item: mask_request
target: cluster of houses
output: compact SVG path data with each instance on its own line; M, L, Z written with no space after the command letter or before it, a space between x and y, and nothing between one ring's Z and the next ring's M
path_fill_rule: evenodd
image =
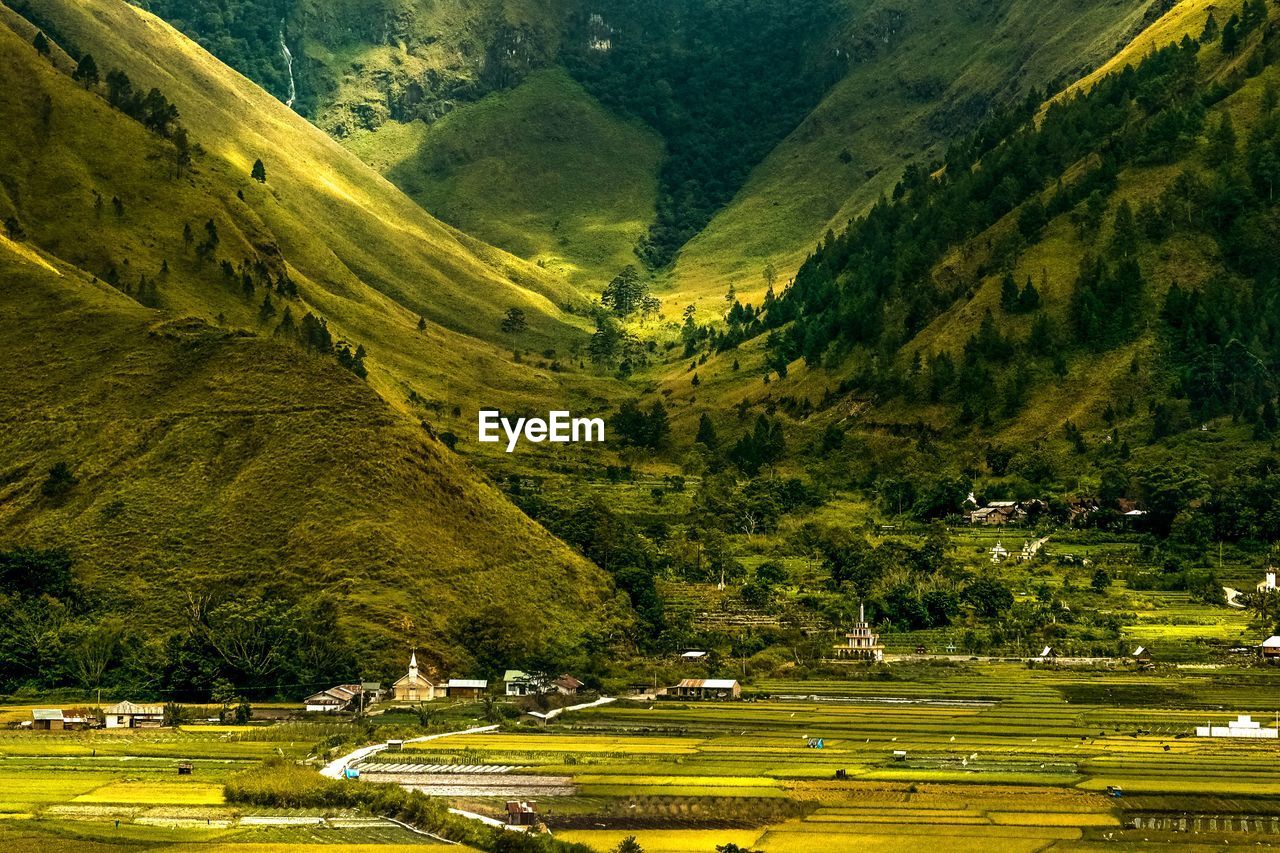
M389 697L392 701L409 702L431 701L444 698L477 699L489 693L489 680L460 678L438 679L430 677L422 673L413 650L406 674L390 685ZM305 701L306 711L332 713L352 711L371 705L385 697L378 683L340 685L310 696ZM555 678L527 673L515 669L507 670L502 679L505 696L514 697L551 694L566 696L576 695L583 686L581 681L569 674L563 674Z
M993 501L979 508L975 498L971 493L966 503L974 508L968 514L969 523L977 525L997 525L1014 524L1025 520L1033 508L1044 506L1042 501L1030 501L1025 505L1018 501Z
M971 492L964 503L969 523L976 525L996 526L1021 523L1047 512L1050 506L1043 500L1035 499L1024 501L1007 500L990 502L980 506L975 496ZM1073 525L1086 523L1089 518L1103 509L1101 502L1091 498L1076 498L1067 503L1066 520ZM1147 511L1140 508L1133 499L1121 498L1115 504L1115 511L1126 520L1137 521L1147 515Z

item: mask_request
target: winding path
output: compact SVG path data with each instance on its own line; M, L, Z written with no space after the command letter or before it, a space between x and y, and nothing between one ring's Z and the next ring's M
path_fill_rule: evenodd
M342 778L346 769L353 764L388 748L388 743L384 742L378 744L362 747L332 761L325 765L320 772L322 776L333 779L338 779ZM425 742L456 735L474 734L495 731L500 727L496 724L457 731L444 732L410 739L404 743L414 743Z

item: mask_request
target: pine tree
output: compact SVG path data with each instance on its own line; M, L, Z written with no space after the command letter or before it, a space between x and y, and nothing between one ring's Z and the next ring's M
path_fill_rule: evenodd
M1233 14L1225 26L1222 31L1222 51L1228 55L1234 55L1238 52L1241 42L1241 22L1238 15Z
M33 40L33 45L36 51L42 56L48 57L51 53L49 42L42 31L38 31Z
M1040 307L1041 301L1040 293L1035 287L1029 277L1018 298L1018 311L1021 313L1031 313Z
M425 331L427 327L427 323L424 316L420 316L417 323L417 330L421 332Z
M281 321L277 326L274 333L275 336L291 340L297 339L298 331L290 306L286 306L282 315Z
M87 88L92 88L100 82L99 73L96 63L92 55L86 53L79 61L75 70L72 75L74 79L81 83Z
M265 167L261 159L256 159L251 172L251 177L260 183L265 183L267 179Z
M503 318L500 324L501 331L507 334L517 334L525 331L528 327L527 319L522 309L513 306L508 309Z
M1018 298L1019 294L1017 285L1012 273L1006 273L1001 283L1000 303L1003 310L1010 313L1016 311L1018 306Z
M1135 217L1128 199L1121 201L1116 210L1111 247L1113 254L1122 258L1130 256L1137 250L1139 235Z
M1203 44L1208 44L1216 40L1221 31L1213 11L1211 10L1207 16L1206 23L1198 40Z
M173 131L172 138L175 146L176 164L177 171L179 175L192 164L189 136L186 128L179 126Z
M1211 135L1206 153L1206 159L1210 166L1218 167L1230 162L1236 154L1237 137L1230 113L1225 111L1218 126Z
M714 424L709 415L704 412L700 416L695 442L703 445L710 450L716 450L719 446L719 439L715 429Z
M264 295L263 303L262 301L259 311L259 318L260 322L265 323L276 314L276 310L271 298L271 294L269 292Z

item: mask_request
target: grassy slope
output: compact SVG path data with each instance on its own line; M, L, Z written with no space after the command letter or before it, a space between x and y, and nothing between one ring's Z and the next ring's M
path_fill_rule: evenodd
M0 391L0 543L73 546L87 580L113 606L149 624L175 622L183 589L209 584L227 591L273 588L291 595L323 587L345 595L353 627L386 649L399 642L392 627L401 615L411 615L425 640L484 602L527 614L536 625L588 627L609 585L600 572L536 526L427 436L415 422L329 358L313 356L264 336L210 327L200 317L253 310L207 270L167 250L181 238L166 238L188 214L219 217L223 251L273 239L267 217L234 202L235 181L209 154L196 174L174 181L165 164L168 145L84 91L34 53L27 37L0 26L0 111L7 131L0 139L0 214L17 213L29 233L18 243L0 237L0 349L9 363L41 366L16 372ZM402 308L346 272L345 290L323 291L301 271L343 269L333 255L303 255L310 244L280 240L310 302L345 310L343 330L378 331ZM93 278L105 258L154 275L163 256L173 262L159 289L165 310L151 310ZM484 345L455 332L412 336L430 354L456 347L459 382L502 379L471 374ZM59 460L70 463L80 482L66 501L54 505L39 494L46 470ZM88 188L126 199L125 215L94 221ZM49 132L40 130L34 107L46 93L54 105ZM265 204L286 228L305 228ZM480 268L482 262L460 250L461 262ZM0 21L23 29L6 11Z
M890 4L904 12L905 22L896 28L886 26L888 4L872 3L860 9L849 26L851 44L877 44L828 95L820 106L755 170L744 189L680 255L672 277L673 301L717 310L730 282L746 297L757 300L764 289L762 270L771 261L785 282L828 226L841 231L845 223L893 188L907 162L927 162L944 149L948 137L980 120L984 106L1104 61L1141 19L1150 2L1006 3L983 2ZM839 157L846 148L853 158L846 165Z
M564 351L582 339L585 322L561 310L579 298L567 283L437 221L334 141L157 19L119 0L50 0L39 11L72 48L93 53L101 68L124 67L138 86L158 85L178 106L192 135L207 151L190 180L166 182L163 156L134 166L132 174L118 175L111 160L137 142L128 138L99 139L77 120L54 136L78 162L71 166L55 151L36 159L25 177L24 205L49 205L29 215L41 228L37 239L53 247L75 243L72 255L129 258L133 270L152 271L182 255L181 224L189 220L197 230L210 215L219 222L225 250L236 263L253 244L276 243L301 287L306 306L329 318L338 335L363 343L369 352L373 383L394 403L402 404L412 390L423 398L471 408L480 400L513 406L531 400L592 400L605 391L595 379L512 364L510 347ZM223 310L232 324L256 325L256 304L228 305L178 281L165 295L166 304L210 318ZM115 234L91 222L90 186L126 201L126 214ZM529 317L530 331L514 339L498 332L498 321L508 306L520 306ZM246 177L256 156L266 162L269 182L261 187ZM430 322L425 335L415 331L419 314Z
M1001 439L1009 443L1027 443L1048 434L1056 434L1065 420L1100 428L1100 415L1107 404L1133 396L1141 402L1147 390L1167 382L1167 378L1153 373L1152 366L1158 359L1154 334L1149 332L1131 343L1099 355L1078 357L1069 364L1070 371L1065 380L1039 383L1025 411L1001 430ZM1122 172L1117 190L1110 199L1102 233L1082 239L1065 215L1054 220L1039 239L1020 256L1014 275L1019 282L1030 276L1041 291L1048 314L1063 328L1068 328L1068 310L1081 256L1110 239L1111 215L1121 200L1128 200L1135 209L1141 202L1158 197L1168 184L1186 168L1198 168L1200 153L1183 162L1159 166L1131 167ZM1170 282L1177 280L1184 286L1198 287L1217 270L1216 246L1201 236L1181 234L1157 246L1145 246L1140 260L1151 287L1152 306L1159 305ZM957 355L969 337L975 333L987 309L999 317L1000 276L987 276L970 301L962 300L924 329L907 348L905 358L917 351L928 353L946 349ZM1201 32L1209 8L1197 0L1182 3L1132 42L1105 66L1116 71L1154 49ZM1276 77L1271 69L1212 110L1207 127L1215 126L1222 109L1231 109L1238 128L1250 127L1266 80ZM1031 317L1001 317L1005 331L1022 338L1030 331ZM975 247L1017 226L1012 215L972 242ZM1222 61L1218 45L1204 48L1201 59L1210 67ZM962 267L971 264L980 252L963 262L957 250L943 264ZM1217 4L1215 13L1225 20L1240 4ZM1132 426L1146 421L1145 406L1141 406ZM1129 371L1135 358L1140 368L1136 374ZM906 416L905 409L894 414Z
M546 70L532 75L512 91L492 94L476 104L457 109L434 124L388 122L374 132L354 134L343 143L435 215L465 231L563 275L587 292L597 292L623 265L638 263L633 248L653 218L661 143L651 131L610 115L561 70Z
M1085 430L1094 445L1110 430L1101 415L1109 403L1117 407L1132 396L1136 403L1136 413L1116 421L1123 434L1137 440L1135 460L1164 458L1172 454L1208 466L1237 464L1244 454L1256 452L1248 425L1217 424L1212 431L1190 433L1151 448L1140 444L1149 432L1147 402L1153 389L1166 388L1171 378L1160 373L1155 332L1148 332L1130 343L1101 354L1078 354L1069 360L1066 378L1038 375L1027 402L1016 417L974 435L977 440L1015 449L1049 438L1063 446L1061 427L1069 419ZM1082 255L1109 241L1113 211L1123 198L1135 206L1159 195L1183 169L1203 170L1200 151L1173 165L1130 167L1122 171L1101 232L1082 239L1065 214L1051 222L1038 240L1021 253L1013 275L1020 282L1030 276L1040 291L1046 312L1064 330L1068 328L1068 308ZM836 369L806 369L798 361L787 379L761 385L762 341L758 339L699 368L700 388L692 388L686 363L668 371L665 381L683 428L690 431L699 408L723 408L742 400L792 395L816 401L851 370L848 364ZM988 274L969 298L963 298L929 324L898 354L904 366L916 351L925 354L947 350L956 358L990 309L1006 334L1025 339L1033 317L1004 315L999 306L1000 275ZM1217 247L1201 235L1179 234L1157 246L1144 243L1141 258L1154 312L1171 281L1198 287L1218 269ZM1186 34L1199 35L1208 9L1197 0L1186 0L1137 37L1107 65L1117 68L1136 61L1155 47L1178 41ZM883 404L849 398L818 422L852 415L883 423L929 423L939 427L954 422L956 413L951 407L893 399ZM1205 127L1216 126L1224 109L1230 111L1241 140L1256 119L1264 86L1280 82L1280 73L1273 66L1211 110ZM1016 228L1016 212L973 239L966 247L956 247L939 265L950 276L974 276L1001 234ZM1202 64L1219 73L1244 59L1226 61L1216 44L1201 50ZM1215 14L1224 21L1240 4L1218 4ZM730 370L734 358L741 362L741 371Z
M6 422L0 440L0 542L72 546L84 581L113 609L129 613L143 625L176 624L186 590L214 589L228 595L264 589L291 598L324 588L343 597L352 628L385 650L404 642L395 626L407 614L445 656L437 636L453 621L490 602L555 630L591 626L581 613L598 605L607 585L600 572L537 527L361 382L332 362L275 342L214 329L196 321L171 321L67 267L57 274L21 258L0 246L0 347L7 361L41 365L40 371L18 371L0 392ZM58 459L71 463L79 482L65 501L51 502L39 493L45 470Z

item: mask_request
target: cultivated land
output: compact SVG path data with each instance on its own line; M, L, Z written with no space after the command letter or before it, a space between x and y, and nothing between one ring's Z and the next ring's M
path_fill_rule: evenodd
M1277 742L1194 738L1193 727L1246 712L1272 726L1280 675L1274 668L1138 671L1124 665L1081 667L1011 663L937 663L852 670L844 679L756 681L744 702L623 701L570 715L545 728L507 723L500 732L443 737L361 763L365 772L417 765L514 768L485 780L514 785L538 776L571 779L572 795L539 797L539 809L555 836L604 850L634 834L646 851L708 851L729 841L767 851L802 851L837 842L877 850L897 850L926 836L963 850L1165 849L1172 844L1272 843L1280 839L1280 764ZM423 841L390 824L343 811L250 809L224 802L220 784L229 774L276 754L304 761L321 738L351 733L348 724L311 722L242 726L187 726L180 730L0 734L0 839L65 840L72 850L94 841L139 845L197 844L248 853L258 844L370 844L381 850ZM471 811L499 815L503 800L454 792L450 801ZM390 712L375 720L374 740L403 731L405 716ZM450 725L462 725L479 705L449 707ZM192 777L173 775L178 760L194 761ZM411 780L431 789L430 773ZM1108 785L1124 789L1120 798L1107 795Z

